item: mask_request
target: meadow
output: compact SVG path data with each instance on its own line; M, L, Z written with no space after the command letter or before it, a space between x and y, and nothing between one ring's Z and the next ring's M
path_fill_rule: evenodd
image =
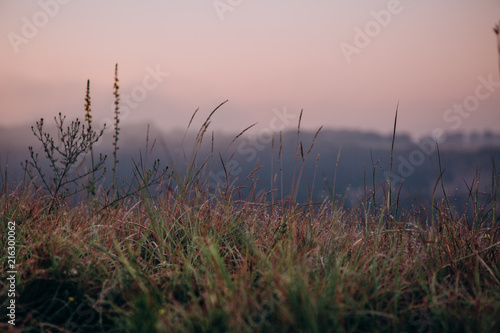
M9 305L7 273L9 221L15 221L16 306L14 327L3 314L0 326L5 331L42 332L495 332L500 332L500 290L499 175L493 163L490 192L485 200L475 181L471 184L466 207L457 207L443 185L444 166L438 176L429 202L416 202L413 209L403 210L398 207L400 188L390 183L365 185L365 194L355 207L346 208L333 192L324 201L296 201L298 186L304 186L303 166L316 139L307 148L300 139L300 118L298 123L295 163L292 178L285 177L278 162L274 176L277 184L291 183L291 193L283 193L279 187L258 193L249 191L257 181L253 172L236 180L228 176L216 186L209 186L210 161L197 159L197 151L206 138L213 111L198 131L193 147L185 159L185 170L179 171L175 164L149 161L148 154L155 142L147 137L146 148L134 164L134 177L127 185L117 179L116 172L120 154L119 88L115 77L116 106L112 157L94 156L93 146L102 134L92 128L90 94L87 88L84 123L75 121L67 128L63 115L56 118L63 143L45 132L42 120L32 129L45 148L39 157L31 148L31 158L24 163L25 179L18 187L9 186L5 172L0 196L2 276L0 286L2 315ZM231 161L215 155L212 160L225 166ZM84 167L75 167L78 157L85 156ZM281 152L279 136L272 144ZM396 113L392 145L393 150L397 123Z

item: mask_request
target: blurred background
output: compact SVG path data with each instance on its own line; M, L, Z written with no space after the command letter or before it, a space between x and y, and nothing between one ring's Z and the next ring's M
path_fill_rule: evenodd
M499 92L480 102L476 111L454 128L455 121L445 121L445 111L475 92L479 77L493 76L498 82L498 65L495 36L492 29L500 16L500 1L432 0L391 0L363 2L318 0L313 2L303 0L253 1L236 0L204 1L79 1L57 0L22 1L2 0L0 4L0 73L0 127L31 124L40 117L51 118L60 111L73 118L82 115L86 81L90 78L94 118L100 120L112 119L114 63L118 63L123 107L129 105L130 112L122 120L124 125L150 122L163 129L185 128L193 111L199 107L201 114L207 114L223 100L230 100L213 119L212 127L218 131L235 132L257 121L261 127L269 126L273 109L285 107L296 115L304 108L303 128L314 129L322 125L332 128L372 130L381 133L390 133L396 105L400 100L399 130L416 137L432 133L433 129L500 132ZM157 86L144 92L141 88L148 68L168 73ZM368 41L359 36L365 33Z

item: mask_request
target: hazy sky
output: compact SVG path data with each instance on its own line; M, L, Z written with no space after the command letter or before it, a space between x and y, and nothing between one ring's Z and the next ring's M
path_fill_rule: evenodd
M34 1L0 0L0 126L32 124L41 117L51 118L59 112L82 119L86 81L90 79L94 120L112 119L114 63L119 63L120 91L122 95L123 124L149 123L168 129L185 127L195 109L200 107L198 126L215 106L227 99L228 103L215 114L212 125L215 130L238 131L255 122L262 128L295 127L299 111L304 108L303 127L312 129L324 125L328 127L371 130L387 133L391 130L396 103L400 101L399 130L417 135L426 134L439 127L445 130L492 130L500 133L500 91L496 37L491 29L500 18L500 0L391 0L387 1L319 0L219 0L148 1L46 0Z

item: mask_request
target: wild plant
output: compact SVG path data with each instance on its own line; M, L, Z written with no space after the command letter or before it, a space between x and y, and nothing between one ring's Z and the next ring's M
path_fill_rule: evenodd
M54 203L59 202L86 189L89 201L91 195L96 196L98 185L102 186L106 169L105 164L107 156L100 153L98 161L94 159L93 145L99 141L103 135L105 128L98 131L94 130L92 126L91 98L90 93L90 82L88 79L85 98L84 115L85 124L82 124L78 118L71 122L70 126L65 127L65 117L60 113L55 119L57 131L57 140L52 134L45 130L43 117L32 129L33 133L41 143L48 166L48 170L32 146L29 147L30 159L25 161L23 168L32 181L36 189L42 188L47 192ZM105 204L100 206L99 212L110 206L116 206L118 202L143 192L149 193L150 187L159 183L169 176L167 173L168 167L161 167L159 160L154 161L151 167L147 167L147 161L152 152L147 152L145 160L141 157L138 162L134 161L133 178L129 183L119 186L117 176L117 168L118 160L117 156L119 136L119 106L118 63L115 67L114 91L115 101L114 118L112 182L110 188L104 193L113 195L111 198L105 197ZM86 166L86 155L90 153L90 167ZM84 182L85 178L90 178L88 182ZM149 129L147 140L149 140ZM145 149L148 150L148 143Z
M115 98L115 102L114 103L115 107L114 112L114 117L115 123L114 121L113 148L114 146L113 155L113 166L112 170L113 174L112 183L113 196L116 196L117 186L116 181L117 183L116 174L116 168L118 161L117 156L117 152L119 148L118 146L119 130L120 132L119 123L119 115L120 113L119 108L120 94L119 96L118 73L118 63L115 67L114 91L113 94Z
M87 80L87 85L85 101L85 120L87 124L87 130L88 132L92 131L92 119L91 108L90 85L90 80ZM88 187L89 197L90 194L95 195L95 188L96 182L95 173L96 172L92 171L92 176ZM89 149L91 157L91 170L94 170L95 166L93 146L92 142L89 146Z
M80 160L101 137L103 135L104 129L98 132L90 128L86 128L77 117L69 126L65 127L66 116L59 113L58 117L54 117L58 139L45 130L43 117L31 128L34 135L42 145L45 159L48 161L48 170L45 170L39 156L35 151L33 146L29 146L30 160L26 160L22 166L34 184L35 188L43 188L50 196L53 201L58 202L75 194L83 190L88 189L86 185L79 182L86 177L98 174L98 180L104 176L106 156L100 155L98 161L89 168L80 172L80 167L85 161L81 162Z

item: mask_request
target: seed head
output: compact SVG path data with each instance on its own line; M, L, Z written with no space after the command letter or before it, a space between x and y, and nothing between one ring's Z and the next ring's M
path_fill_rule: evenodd
M91 109L90 87L90 83L88 79L87 84L85 102L85 121L87 122L89 132L91 129L91 124L92 120Z

